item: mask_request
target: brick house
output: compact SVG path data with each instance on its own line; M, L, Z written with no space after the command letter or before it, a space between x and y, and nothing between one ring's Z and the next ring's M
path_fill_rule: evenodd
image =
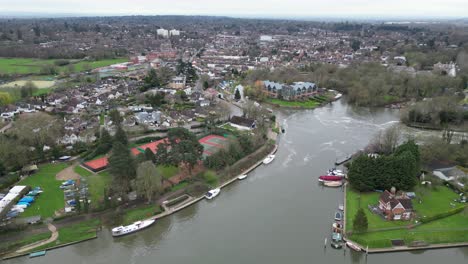
M397 195L386 190L380 195L379 204L379 208L385 216L386 220L409 220L413 213L413 207L411 199L406 196L406 194L402 193Z

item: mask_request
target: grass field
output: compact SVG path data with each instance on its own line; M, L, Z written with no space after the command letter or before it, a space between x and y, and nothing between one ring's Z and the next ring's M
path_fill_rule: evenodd
M273 98L268 98L266 101L271 104L284 107L301 108L315 108L319 106L321 104L315 100L311 99L312 100L296 101L287 101L279 99Z
M14 88L18 87L19 88L23 86L28 82L31 81L36 87L40 89L44 89L52 87L55 83L55 81L43 80L19 80L11 82L1 85L0 84L0 88L8 87L12 87Z
M93 174L93 173L85 169L80 166L75 166L74 171L84 178L88 184L88 189L90 197L89 198L91 201L91 208L98 208L102 204L104 197L104 189L108 188L111 182L111 178L110 174L106 171L97 174Z
M40 74L41 66L46 65L53 65L56 60L46 59L20 58L0 58L0 73L13 74ZM94 61L80 61L72 64L74 68L73 72L79 72L84 71L89 66L90 69L94 69L97 68L127 61L127 59L123 58L119 58L115 59L109 59ZM58 67L59 72L63 72L67 69L68 65L64 66Z
M68 166L66 163L59 163L57 164L52 164L40 165L37 173L25 179L18 184L23 185L27 185L33 188L37 186L41 187L44 191L38 197L35 202L20 215L22 217L26 217L38 215L41 215L43 219L53 216L56 210L64 208L65 204L63 191L60 189L61 181L56 180L56 174Z
M367 208L367 204L374 204L378 203L380 193L358 193L347 187L346 216L346 228L347 232L352 231L352 223L355 215L359 207L363 208L368 219L369 225L369 232L362 234L355 234L351 235L351 239L364 246L368 246L372 248L391 247L391 239L403 239L407 244L417 240L421 240L432 243L468 242L468 212L464 212L431 222L409 229L408 226L413 223L409 221L385 221L378 216L371 213ZM417 188L416 193L417 197L421 198L422 202L418 203L418 198L413 200L413 206L418 216L428 216L454 209L450 204L457 195L451 190L442 185L436 189L427 189ZM381 231L371 231L383 228L400 228L395 230ZM461 203L455 206L463 206Z
M0 254L15 249L43 240L50 238L51 234L50 232L44 232L46 233L42 233L28 236L26 238L12 242L6 242L0 243Z
M161 212L162 211L160 207L161 206L153 205L149 205L141 207L140 207L126 211L125 212L122 221L123 225L127 225L132 223L136 221L142 220L148 218Z
M96 219L85 221L78 224L73 225L69 227L60 228L58 231L59 235L58 239L55 241L32 250L33 252L43 250L52 247L79 241L90 239L96 237L96 231L100 224L100 220Z

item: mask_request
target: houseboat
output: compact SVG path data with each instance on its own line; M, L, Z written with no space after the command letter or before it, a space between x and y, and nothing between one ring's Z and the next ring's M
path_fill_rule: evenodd
M210 190L205 194L205 198L210 200L214 198L220 193L220 189L218 188Z
M156 221L153 219L149 219L151 220L146 220L134 222L133 224L126 226L122 226L116 227L112 229L112 236L114 236L114 237L126 235L140 230L145 228L153 224Z

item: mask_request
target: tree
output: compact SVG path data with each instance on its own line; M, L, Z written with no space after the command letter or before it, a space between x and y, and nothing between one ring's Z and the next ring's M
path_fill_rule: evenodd
M107 130L103 128L101 131L101 132L98 145L94 151L93 156L95 156L107 153L112 147L112 138L108 131Z
M350 44L350 47L355 51L359 50L360 48L361 42L359 40L353 39Z
M157 148L155 156L155 163L158 164L168 165L171 164L168 148L168 145L165 143L160 143L157 147Z
M203 83L203 89L205 90L209 88L209 84L207 80L206 79Z
M152 201L155 194L162 191L162 176L155 166L151 161L146 161L139 164L137 169L136 186L137 194L144 195L148 202L148 203Z
M126 146L128 145L128 139L126 133L121 126L117 126L117 128L116 132L114 136L114 141L117 142L118 142Z
M0 176L2 176L6 173L6 169L4 165L2 160L0 160Z
M238 100L237 101L241 99L241 95L239 89L236 89L234 98L236 99L234 100Z
M155 155L150 148L146 148L144 152L145 160L150 161L154 163L156 162L156 157Z
M368 228L368 220L366 215L363 209L361 208L359 208L357 212L353 221L353 230L359 232L366 232Z
M112 152L108 160L109 162L109 171L113 178L113 184L116 189L124 193L128 192L131 181L135 176L135 165L134 160L127 146L124 145L118 141L113 144Z
M114 125L119 126L120 126L122 121L123 121L123 117L121 116L119 111L116 109L112 109L109 113L110 118Z
M148 72L147 76L144 79L144 84L141 88L140 90L143 92L146 91L151 88L155 87L159 87L161 83L160 79L158 78L157 73L155 69L151 68Z

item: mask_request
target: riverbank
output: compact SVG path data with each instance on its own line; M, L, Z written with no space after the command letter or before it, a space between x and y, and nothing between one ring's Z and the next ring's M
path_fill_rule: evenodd
M25 246L22 248L28 248L28 250L18 250L14 253L7 254L1 259L8 259L23 256L35 251L42 250L50 250L86 241L97 237L97 228L94 229L94 234L89 234L89 227L87 232L85 232L85 237L80 237L74 241L65 240L65 242L59 241L61 229L56 236L50 241L46 239L46 242L42 241L40 245L35 242ZM163 211L162 212L148 218L146 219L152 219L157 220L173 214L190 206L204 199L204 194L194 197L190 196L181 203L174 206L167 206L173 200L177 200L179 197L162 202ZM242 174L246 174L251 172L262 164L264 158L269 155L275 153L279 146L275 144L270 152L264 157L263 157L253 165L240 173ZM233 183L239 179L236 178L240 175L236 175L230 179L220 184L217 188L223 188ZM76 224L63 229L72 230L76 228ZM135 221L140 219L135 219L130 216L124 219ZM78 227L75 232L81 231ZM59 243L54 244L55 240Z
M406 251L468 246L468 215L462 212L428 222L420 221L388 221L384 220L379 216L367 209L368 206L378 203L378 198L381 193L358 193L352 190L350 186L346 185L344 199L345 210L344 219L344 228L345 240L353 243L360 247L362 251L370 253L381 253ZM414 203L414 210L422 218L428 218L444 212L448 210L454 210L452 202L457 195L443 185L436 191L425 193L416 190L416 195L423 201L419 203ZM369 226L367 232L363 233L353 233L352 228L352 220L359 207L363 208L366 214ZM458 204L461 209L466 205Z

